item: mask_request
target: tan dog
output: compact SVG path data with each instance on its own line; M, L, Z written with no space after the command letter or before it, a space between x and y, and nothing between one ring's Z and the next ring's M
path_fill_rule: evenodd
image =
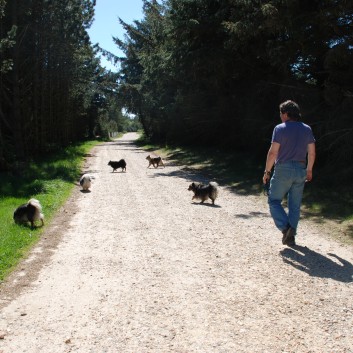
M149 154L146 158L149 162L149 164L147 168L149 168L152 164L154 168L160 167L158 166L161 165L164 167L165 167L164 163L161 157L160 156L156 157L151 157Z

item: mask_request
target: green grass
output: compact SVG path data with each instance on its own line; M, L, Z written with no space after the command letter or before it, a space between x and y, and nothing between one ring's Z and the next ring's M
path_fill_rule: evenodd
M263 192L262 183L262 178L265 160L266 156L263 157L263 161L259 162L254 156L246 153L237 153L210 148L168 146L153 145L142 137L138 141L139 146L148 151L152 151L165 157L184 167L184 169L202 174L211 180L215 180L222 185L230 188L233 192L243 195L259 195ZM351 243L353 239L353 186L345 184L336 185L332 183L332 179L326 179L320 175L319 170L314 170L314 180L306 185L304 193L302 208L302 216L318 223L322 223L325 219L334 221L337 226L337 233L341 233L345 234Z
M15 173L0 173L0 222L1 226L0 235L0 281L4 279L9 272L17 265L19 261L38 240L41 234L45 228L40 228L31 229L30 225L18 225L13 222L13 212L19 205L26 202L31 198L35 198L39 200L42 206L45 218L45 222L48 223L54 214L67 199L79 178L84 157L87 153L99 141L90 141L80 144L71 146L60 152L47 158L31 162L27 165L22 167Z

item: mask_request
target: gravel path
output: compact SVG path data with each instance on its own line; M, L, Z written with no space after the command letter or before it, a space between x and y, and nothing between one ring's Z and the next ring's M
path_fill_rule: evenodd
M89 193L82 193L77 185L72 197L46 230L38 245L16 271L0 288L0 353L34 352L43 353L79 352L86 353L205 352L254 353L303 352L334 353L353 352L353 247L328 240L321 226L302 220L297 247L291 248L281 245L281 235L275 228L269 215L265 196L241 196L222 186L215 206L191 202L192 194L186 190L191 181L202 181L202 176L188 172L168 161L165 168L147 169L146 152L134 146L135 134L126 134L122 139L96 146L87 160L86 170L96 177ZM127 161L127 171L113 173L107 162L122 158Z

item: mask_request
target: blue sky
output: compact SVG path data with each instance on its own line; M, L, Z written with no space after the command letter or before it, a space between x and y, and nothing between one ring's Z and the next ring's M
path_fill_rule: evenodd
M99 43L100 47L111 52L116 55L122 56L123 54L117 47L113 41L112 37L117 37L120 39L124 39L124 35L125 33L119 22L118 18L121 18L126 23L130 24L135 20L140 20L144 17L142 12L143 0L96 0L94 21L88 32L90 36L92 44ZM114 71L118 70L115 67L103 58L101 61L102 66Z

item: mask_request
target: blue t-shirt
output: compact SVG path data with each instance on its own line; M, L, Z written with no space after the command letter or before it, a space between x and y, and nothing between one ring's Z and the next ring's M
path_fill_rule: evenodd
M279 152L275 163L283 163L287 161L306 161L307 150L308 148L308 144L315 143L315 139L312 132L311 127L301 122L295 121L288 121L278 125L274 128L272 137L272 141L280 144Z

